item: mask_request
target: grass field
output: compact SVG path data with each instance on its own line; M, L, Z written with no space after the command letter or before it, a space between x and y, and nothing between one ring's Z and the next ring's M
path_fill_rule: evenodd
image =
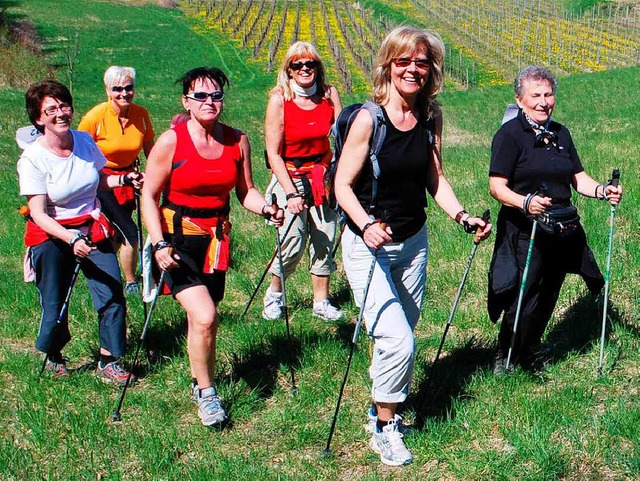
M363 428L368 401L368 339L360 337L329 458L321 457L347 357L356 312L342 271L333 278L332 295L349 314L349 321L330 325L311 317L311 283L301 267L288 283L294 345L287 345L284 322L263 322L258 301L243 320L240 314L275 245L274 232L233 202L233 267L229 274L218 344L217 385L227 402L232 424L221 432L203 429L189 398L184 315L171 299L161 298L147 340L152 354L140 365L141 382L128 393L120 424L109 421L120 392L92 377L97 348L97 326L84 281L80 282L71 303L70 322L74 339L64 351L75 371L66 381L37 377L42 357L33 347L40 311L35 286L22 282L22 228L15 164L20 152L13 139L16 128L27 123L22 88L0 88L0 314L0 479L5 480L176 480L225 479L474 480L631 480L640 478L640 403L639 280L640 274L638 176L640 124L639 67L561 78L555 118L569 127L588 173L604 182L614 167L620 168L626 194L617 216L611 278L611 317L607 337L604 377L596 378L601 314L580 280L572 277L566 282L546 339L556 347L553 361L540 377L517 371L513 376L494 378L490 367L497 332L485 313L486 274L491 252L491 243L480 246L424 407L417 405L471 247L471 240L433 205L429 206L430 255L427 300L417 332L418 358L415 383L404 415L417 426L405 439L415 458L413 465L396 469L384 467L369 449ZM47 62L59 65L58 78L69 83L65 53L79 33L73 80L77 117L104 98L101 76L109 64L132 65L138 70L137 102L149 109L157 132L163 131L180 107L176 77L198 65L217 65L229 74L233 83L225 98L225 122L246 130L253 144L255 180L263 190L269 178L261 158L266 94L276 79L247 60L252 55L175 10L129 2L58 0L54 6L47 0L0 0L10 15L31 19L43 39ZM465 206L476 213L490 207L495 218L499 205L488 196L487 175L491 139L512 96L510 87L502 86L441 95L445 116L444 169ZM609 207L592 199L576 198L595 257L602 267L606 261ZM140 302L129 303L130 344L133 349L142 326ZM300 391L294 396L289 390L287 364L293 362Z

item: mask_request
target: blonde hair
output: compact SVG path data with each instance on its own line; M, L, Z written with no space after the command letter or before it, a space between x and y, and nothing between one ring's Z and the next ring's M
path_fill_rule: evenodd
M128 78L132 80L133 84L135 85L136 72L134 68L130 67L115 66L111 66L105 71L103 79L106 88L109 89L117 84L118 84Z
M282 95L285 100L290 100L295 96L289 84L291 78L289 72L290 64L298 59L305 58L310 58L318 62L318 66L315 69L315 79L317 86L319 95L329 98L330 95L328 85L325 84L325 73L323 63L315 47L310 42L297 41L290 46L286 53L280 68L278 72L276 86L271 90L270 94L278 93Z
M390 66L393 59L404 53L414 51L420 47L424 47L430 66L426 83L418 94L418 107L426 113L428 118L432 117L436 108L436 96L442 89L444 82L444 76L443 72L445 49L442 40L436 35L424 29L411 26L402 26L394 29L386 36L380 47L374 69L372 97L374 102L383 105L388 101L391 83L390 78Z

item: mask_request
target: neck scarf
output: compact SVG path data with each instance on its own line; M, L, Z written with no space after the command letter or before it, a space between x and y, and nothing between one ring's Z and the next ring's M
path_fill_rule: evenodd
M540 124L531 119L526 113L522 112L525 118L529 124L536 132L536 143L541 142L547 144L551 143L555 146L557 145L558 137L556 133L548 130L551 120L549 118L544 124Z
M289 84L292 90L297 96L306 97L310 97L316 94L317 90L317 83L315 82L311 87L307 88L302 87L298 85L296 81L292 79Z

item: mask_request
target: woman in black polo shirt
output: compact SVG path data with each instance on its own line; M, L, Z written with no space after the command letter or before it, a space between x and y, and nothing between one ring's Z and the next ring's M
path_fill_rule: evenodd
M497 234L489 277L488 305L490 318L495 323L504 311L499 337L499 344L494 371L498 374L504 372L507 354L510 347L518 299L518 293L525 264L534 217L539 220L525 288L514 346L511 359L524 368L535 369L542 336L556 304L566 273L581 274L594 296L601 290L604 281L587 242L575 208L571 204L572 186L579 194L619 204L623 187L599 184L585 172L569 132L564 126L551 120L555 102L556 79L543 67L529 66L521 70L515 81L515 96L519 109L517 117L504 124L493 138L489 182L491 195L503 204L497 220ZM546 223L541 218L551 218Z

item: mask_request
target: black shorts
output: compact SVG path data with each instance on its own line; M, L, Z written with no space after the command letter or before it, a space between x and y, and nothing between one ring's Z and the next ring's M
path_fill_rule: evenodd
M174 246L181 259L177 260L179 267L168 271L167 284L173 296L185 289L190 287L202 285L206 287L212 300L216 303L220 302L224 296L226 273L225 271L216 271L212 274L207 274L203 272L203 268L210 241L210 237L206 235L197 235L195 236L185 235L181 244ZM172 242L172 234L164 234L165 241Z
M124 205L119 204L113 192L109 191L100 191L97 196L100 201L102 207L102 211L115 227L116 233L114 239L117 243L121 243L126 239L129 245L138 245L138 230L136 225L132 218L133 211L135 208L135 201Z

